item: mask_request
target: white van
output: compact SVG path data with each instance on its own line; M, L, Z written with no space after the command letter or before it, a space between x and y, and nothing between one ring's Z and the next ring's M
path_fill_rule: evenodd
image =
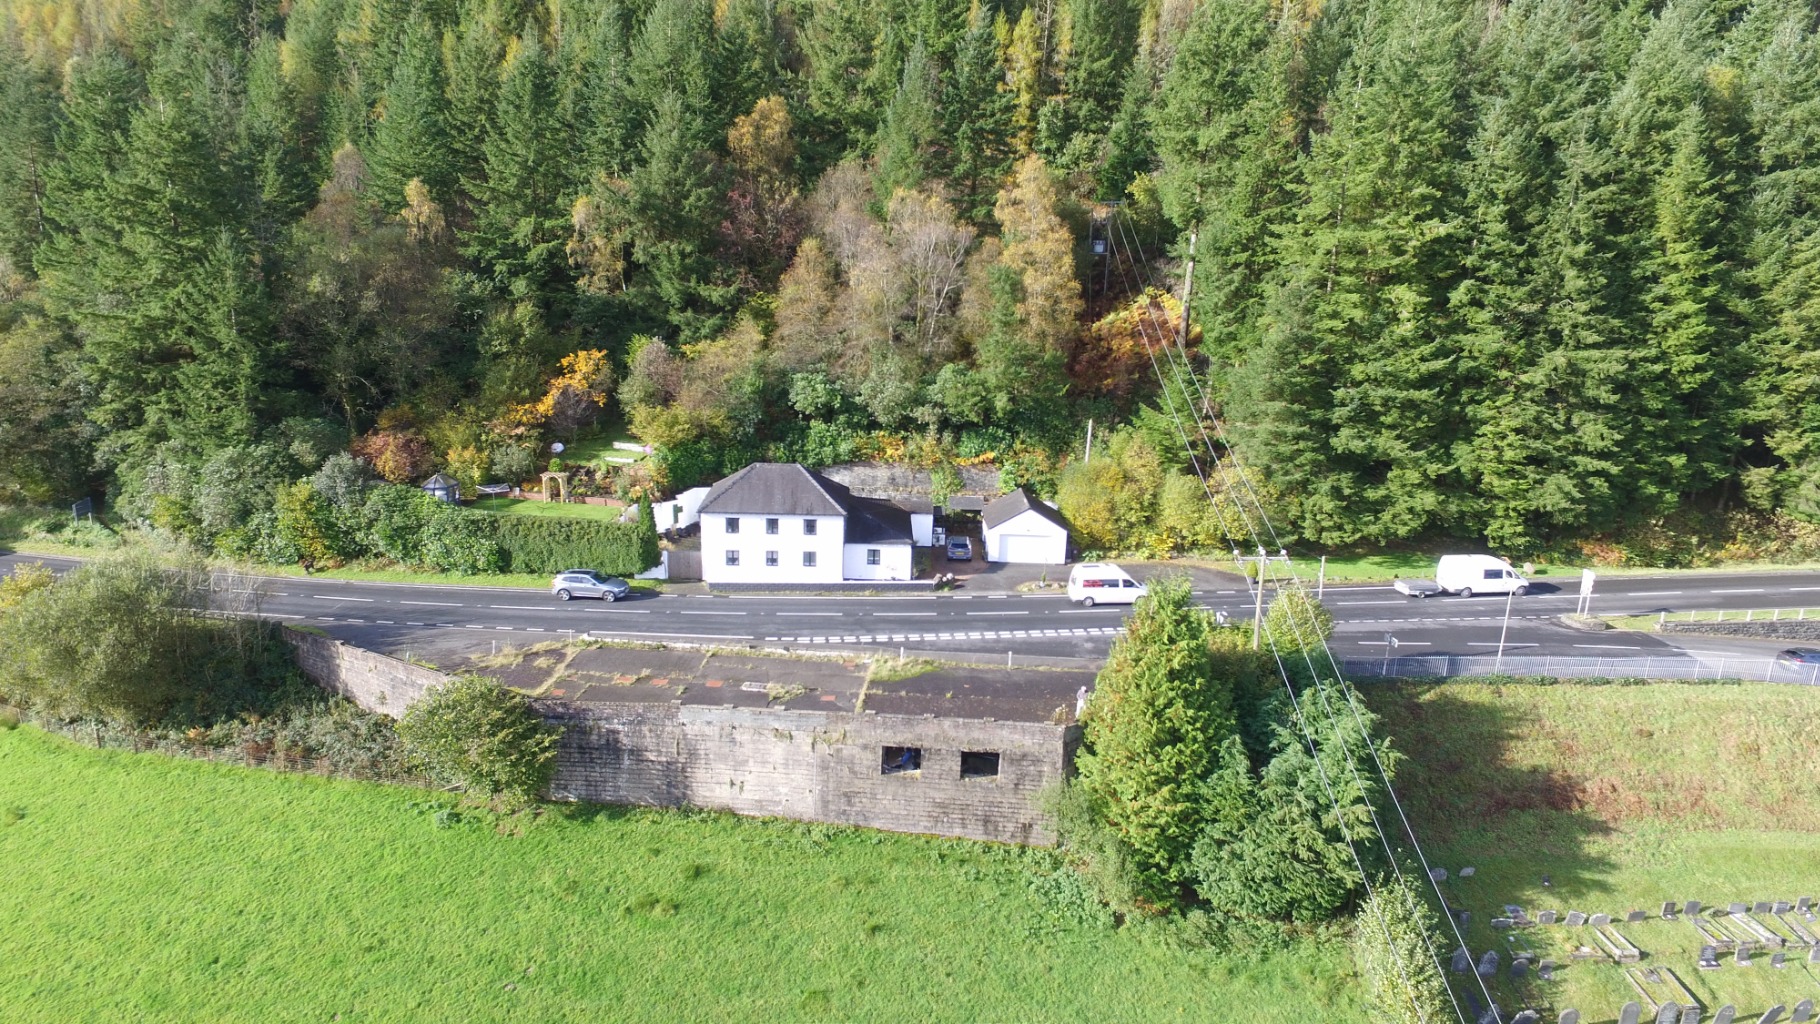
M1475 594L1511 594L1521 596L1527 593L1527 581L1504 561L1491 555L1478 554L1442 555L1436 570L1436 582L1444 592L1470 598Z
M1097 604L1131 604L1147 593L1147 589L1118 566L1108 563L1082 563L1071 570L1067 588L1068 599L1089 608Z

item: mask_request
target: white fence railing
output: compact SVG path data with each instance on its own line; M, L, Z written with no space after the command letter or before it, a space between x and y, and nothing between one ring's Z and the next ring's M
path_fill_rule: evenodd
M1537 676L1559 678L1728 679L1812 685L1820 685L1820 665L1795 665L1772 658L1711 656L1612 657L1527 655L1519 656L1471 655L1461 656L1433 655L1342 659L1341 668L1349 678L1421 678L1473 676Z

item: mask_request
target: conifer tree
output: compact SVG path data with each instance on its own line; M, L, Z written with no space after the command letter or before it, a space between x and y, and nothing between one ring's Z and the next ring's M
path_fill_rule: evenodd
M1005 71L989 15L983 5L974 9L965 35L961 36L941 99L940 132L946 148L936 155L937 173L945 178L962 217L978 223L988 217L1000 185L1010 171L1011 96L1002 89Z
M630 98L631 15L620 0L604 0L588 28L586 50L578 67L571 70L567 106L570 126L584 155L585 173L602 172L618 177L630 172L635 163L643 124Z
M479 204L475 224L465 239L465 250L498 294L548 301L556 296L567 275L568 205L562 192L566 179L564 164L571 152L558 113L554 67L534 24L528 23L500 88L496 112L485 149L485 179L467 185Z
M817 169L832 165L873 139L882 106L866 87L874 64L874 42L878 31L874 19L875 0L829 0L810 5L801 32L801 44L807 67L803 87L815 145L809 147L810 164Z
M902 78L895 95L886 110L877 141L875 191L884 200L900 189L915 190L929 175L929 149L936 140L940 125L937 108L937 82L935 68L931 65L925 45L919 39L904 64Z
M652 6L641 27L629 64L630 83L629 98L645 124L655 123L657 105L670 95L680 103L678 128L682 129L692 149L709 149L719 142L728 123L745 108L726 110L718 107L715 87L719 76L713 63L716 51L712 0L672 0Z
M84 305L95 287L93 247L117 236L118 230L105 195L107 181L126 157L128 132L142 85L136 72L120 54L107 47L71 60L62 122L56 136L57 159L46 168L43 208L50 231L38 253L37 264L54 299L69 307Z
M1038 148L1051 163L1065 170L1097 163L1112 119L1118 110L1136 44L1137 12L1130 0L1071 0L1067 7L1067 47L1061 58L1061 92L1046 102L1040 116Z
M0 257L7 265L0 277L31 273L34 254L46 231L44 204L47 174L54 159L57 107L55 78L41 60L28 60L13 41L0 37Z
M445 118L447 105L439 32L421 12L414 16L407 30L384 99L382 116L375 126L367 160L370 194L390 211L403 207L405 184L419 178L437 202L446 202L453 197L457 169L451 160L452 143Z
M486 144L493 132L505 47L503 39L477 9L482 0L469 0L456 27L445 32L442 45L448 69L447 96L447 117L454 179L471 200L475 198L471 184L485 180L487 160Z

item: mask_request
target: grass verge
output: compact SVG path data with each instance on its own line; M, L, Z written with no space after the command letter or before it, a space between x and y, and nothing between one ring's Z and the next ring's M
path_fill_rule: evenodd
M557 809L513 836L468 811L437 819L453 802L421 791L289 776L76 747L27 727L0 733L0 805L20 812L0 829L0 857L18 899L0 901L0 1000L13 1024L78 1020L189 1021L540 1021L1113 1021L1216 1020L1300 1024L1316 1006L1323 1021L1362 1022L1343 943L1306 943L1237 963L1066 918L1029 881L1048 855L1015 848L691 813L576 807Z
M626 509L616 506L591 505L575 502L547 502L540 500L504 498L483 498L472 503L472 509L498 514L618 521Z

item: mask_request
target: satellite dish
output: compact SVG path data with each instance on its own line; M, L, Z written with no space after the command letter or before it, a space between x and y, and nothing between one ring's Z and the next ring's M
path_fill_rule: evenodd
M552 452L559 454L565 450L565 446L560 442L553 442L550 447Z

